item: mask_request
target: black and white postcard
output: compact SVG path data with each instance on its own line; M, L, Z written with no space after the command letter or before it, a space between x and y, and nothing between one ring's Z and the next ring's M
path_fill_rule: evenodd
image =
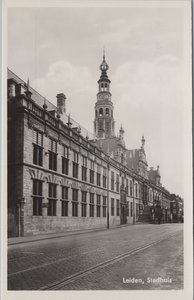
M3 300L47 297L53 299L95 299L104 298L117 299L122 296L126 299L192 299L192 265L192 101L192 36L191 1L53 1L32 1L3 1L3 49L2 156L2 296Z

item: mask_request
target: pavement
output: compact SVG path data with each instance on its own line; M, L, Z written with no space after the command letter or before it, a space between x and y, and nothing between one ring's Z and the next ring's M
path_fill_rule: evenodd
M83 230L84 229L78 230L74 230L70 231L49 233L44 234L36 235L21 237L14 237L8 238L8 246L20 244L25 243L29 243L31 242L44 240L57 238L74 235L78 235L87 233L91 232L112 230L118 228L127 227L125 226L130 226L133 224L123 224L125 225L113 226L112 226L108 229L104 227L99 228L95 228ZM138 223L137 224L138 226Z
M183 224L163 224L159 225L149 224L142 224L137 226L128 226L113 228L109 230L88 231L81 234L79 233L60 236L53 238L49 235L48 238L10 245L8 248L8 290L90 290L139 289L183 289ZM131 280L134 278L144 280L144 285L140 282L136 283L132 283L122 282L126 279ZM147 282L147 277L158 281L160 282ZM162 278L168 282L161 282Z

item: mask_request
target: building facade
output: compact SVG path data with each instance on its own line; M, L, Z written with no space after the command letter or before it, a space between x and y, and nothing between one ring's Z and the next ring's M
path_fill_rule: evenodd
M66 98L63 93L57 94L57 105L55 106L30 87L29 82L26 83L8 69L8 236L22 236L53 232L57 232L115 226L129 223L134 224L138 221L151 221L151 211L158 202L164 211L164 221L169 222L171 195L161 184L159 170L148 169L145 150L145 140L143 136L140 149L130 150L126 148L124 140L124 129L120 128L119 135L115 135L114 109L110 89L110 81L107 74L108 65L103 54L103 60L100 66L101 74L98 84L97 100L95 105L94 134L95 138L90 138L87 133L74 122L66 112Z

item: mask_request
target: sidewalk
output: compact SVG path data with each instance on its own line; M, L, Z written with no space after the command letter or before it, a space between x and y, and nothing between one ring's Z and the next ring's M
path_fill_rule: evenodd
M78 235L86 233L94 232L99 231L103 231L108 230L117 229L128 226L133 225L131 224L125 224L123 225L119 225L113 226L108 229L104 227L99 228L89 229L81 230L83 229L72 231L61 232L51 233L47 233L38 235L22 237L16 237L8 238L8 246L27 243L38 241L51 239L63 237L67 236Z

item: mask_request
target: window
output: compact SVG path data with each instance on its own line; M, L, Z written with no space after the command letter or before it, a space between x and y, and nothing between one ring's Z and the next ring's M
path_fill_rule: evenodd
M135 197L139 196L138 195L138 191L137 193L138 187L136 182L135 184Z
M75 151L73 151L73 176L74 178L78 178L78 165L79 167L78 162L79 157L77 152Z
M69 158L68 160L69 156L69 151L68 147L64 146L63 149L63 153L64 151L62 158L62 173L66 175L68 175L68 168Z
M86 217L87 203L87 192L86 191L82 191L82 203L81 206L82 204L81 208L82 212L82 217Z
M33 180L33 196L32 194L33 202L33 215L36 216L42 216L42 198L43 200L42 193L42 181L38 180Z
M126 212L126 216L129 216L129 201L127 201Z
M72 216L77 217L78 215L78 190L76 189L72 189Z
M99 116L103 116L103 109L101 107L99 110Z
M114 216L114 200L115 199L111 198L111 216Z
M56 171L57 171L57 142L54 140L50 138L49 139L49 169Z
M33 164L35 164L41 166L43 165L43 134L38 131L34 130L33 131Z
M106 179L107 181L106 173L106 169L107 168L103 167L103 187L106 188Z
M111 171L111 190L115 191L114 190L114 173L115 172Z
M68 187L62 186L61 189L61 215L64 216L68 216Z
M97 205L96 203L97 211L97 217L100 217L101 213L100 215L101 205L101 196L99 195L97 195Z
M82 179L83 181L87 181L87 158L84 156L82 156Z
M120 206L119 208L120 203L119 205L119 200L117 198L117 216L121 215L120 214Z
M94 161L90 160L90 183L92 183L93 185L94 181Z
M131 201L130 206L130 215L132 218L133 214L133 203Z
M109 110L110 109L106 108L106 116L109 116Z
M124 177L122 175L122 184L124 188Z
M48 200L49 201L48 206L48 216L56 216L57 196L57 185L52 183L49 183L49 187Z
M100 186L101 184L101 173L100 175L101 172L100 165L97 164L97 185Z
M126 179L126 188L127 196L129 193L129 181L130 180Z
M130 196L134 195L133 194L133 184L131 179L130 181Z
M117 174L116 177L116 191L119 192L119 174Z
M139 208L137 202L136 204L136 218L138 218L139 214Z
M90 193L90 217L94 217L94 193Z
M103 196L103 217L106 217L106 196Z

